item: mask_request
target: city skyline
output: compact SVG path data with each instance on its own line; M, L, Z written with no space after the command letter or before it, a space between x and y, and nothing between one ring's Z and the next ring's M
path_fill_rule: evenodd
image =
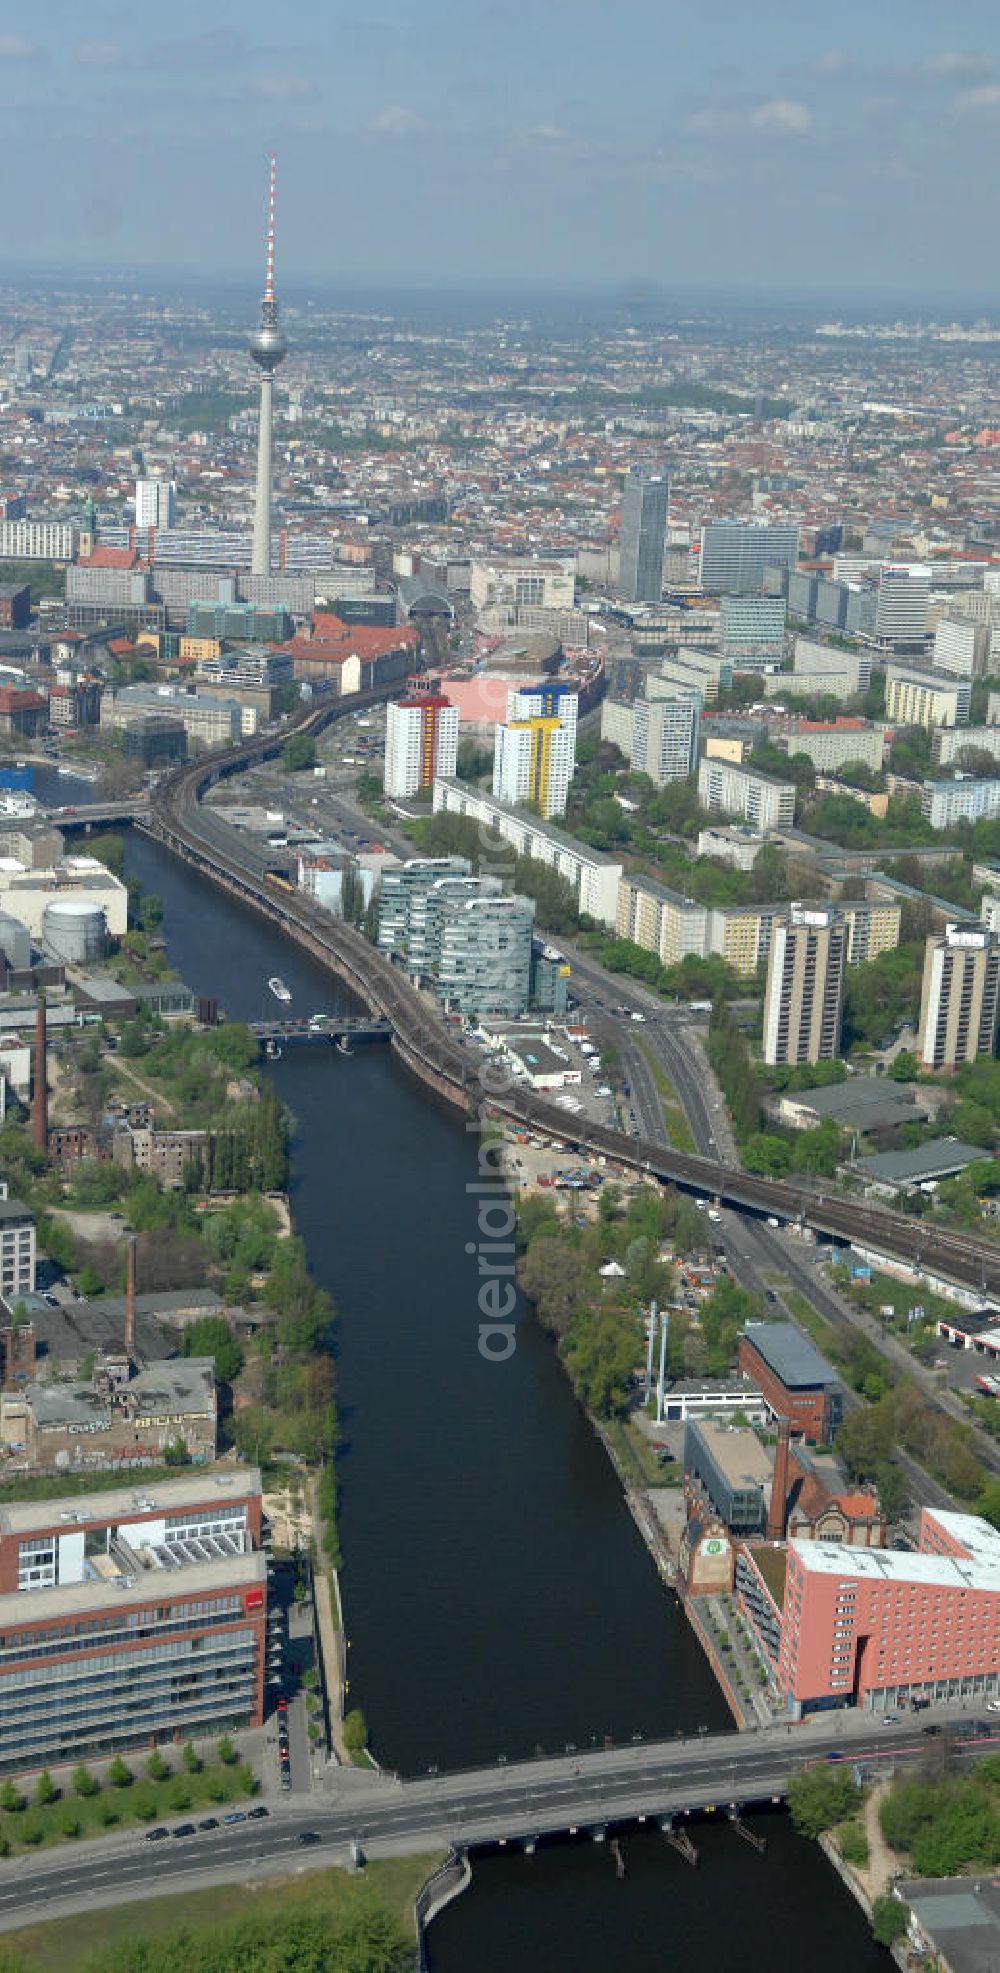
M321 286L521 283L600 288L617 284L754 293L973 296L988 291L980 244L996 220L990 163L1000 128L1000 56L987 0L968 0L953 31L928 4L888 0L875 12L847 0L834 29L777 0L751 14L733 0L722 0L710 42L689 10L630 0L613 15L599 1L579 11L558 0L504 14L505 35L488 8L460 14L447 0L431 0L418 21L392 0L378 19L343 21L307 0L282 42L260 0L249 0L236 22L179 1L168 34L141 28L120 0L106 0L85 28L64 0L56 0L37 26L0 36L13 136L44 118L50 134L8 218L8 263L46 267L163 269L250 279L258 254L257 206L245 194L272 147L282 154L284 268Z

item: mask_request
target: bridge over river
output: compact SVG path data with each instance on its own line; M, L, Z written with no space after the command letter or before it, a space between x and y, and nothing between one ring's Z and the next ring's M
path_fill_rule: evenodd
M575 1834L599 1841L628 1826L655 1824L694 1861L688 1827L707 1814L730 1817L742 1834L741 1811L781 1802L792 1775L806 1763L830 1759L863 1766L868 1775L920 1762L928 1754L927 1725L949 1732L958 1755L978 1754L997 1745L954 1705L888 1724L871 1715L847 1712L756 1732L703 1735L549 1757L403 1781L361 1769L330 1767L311 1795L273 1799L266 1818L151 1845L134 1834L88 1842L86 1846L0 1862L0 1931L38 1919L222 1882L319 1867L347 1859L507 1845L532 1850L541 1840Z

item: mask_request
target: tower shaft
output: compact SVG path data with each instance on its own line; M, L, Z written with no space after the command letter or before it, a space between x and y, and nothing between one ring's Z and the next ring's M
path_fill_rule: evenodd
M257 575L269 575L271 571L271 488L272 466L272 414L273 380L269 372L263 371L260 380L259 426L252 559L252 574Z

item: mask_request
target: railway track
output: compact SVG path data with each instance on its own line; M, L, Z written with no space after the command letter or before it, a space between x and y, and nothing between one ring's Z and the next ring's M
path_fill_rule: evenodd
M579 1120L520 1085L500 1087L479 1054L473 1054L442 1019L435 1017L398 969L348 925L267 872L265 859L204 813L201 799L219 780L279 754L293 731L315 736L338 718L392 697L398 686L325 701L278 734L264 735L224 754L207 755L158 784L148 817L136 824L264 916L333 971L370 1011L391 1021L396 1049L415 1071L457 1106L509 1121L593 1156L604 1155L626 1169L641 1171L708 1198L788 1224L807 1225L829 1236L904 1260L922 1272L939 1273L986 1296L1000 1297L1000 1253L990 1240L956 1230L928 1226L893 1210L843 1198L818 1186L762 1178L723 1163Z

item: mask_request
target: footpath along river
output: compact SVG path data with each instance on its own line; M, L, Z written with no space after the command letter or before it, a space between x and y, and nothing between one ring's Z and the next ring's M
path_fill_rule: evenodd
M660 1584L607 1462L544 1335L519 1299L514 1356L491 1364L478 1353L477 1139L409 1079L384 1046L358 1047L349 1060L320 1045L289 1050L272 1074L294 1117L292 1209L316 1278L336 1300L344 1582L352 1702L364 1707L374 1750L386 1765L411 1774L615 1739L726 1725L729 1716L684 1617ZM625 1838L627 1876L620 1883L604 1846L546 1847L533 1858L476 1859L473 1887L435 1923L430 1942L435 1973L511 1968L658 1972L695 1963L750 1973L807 1948L812 1973L872 1973L889 1962L820 1855L776 1816L768 1821L769 1853L761 1859L725 1827L704 1830L702 1867L694 1872L656 1836ZM337 984L268 927L140 836L128 838L128 870L162 899L169 960L196 992L216 995L231 1017L254 1020L277 1011L266 980L279 973L291 989L295 1014L343 1007Z

